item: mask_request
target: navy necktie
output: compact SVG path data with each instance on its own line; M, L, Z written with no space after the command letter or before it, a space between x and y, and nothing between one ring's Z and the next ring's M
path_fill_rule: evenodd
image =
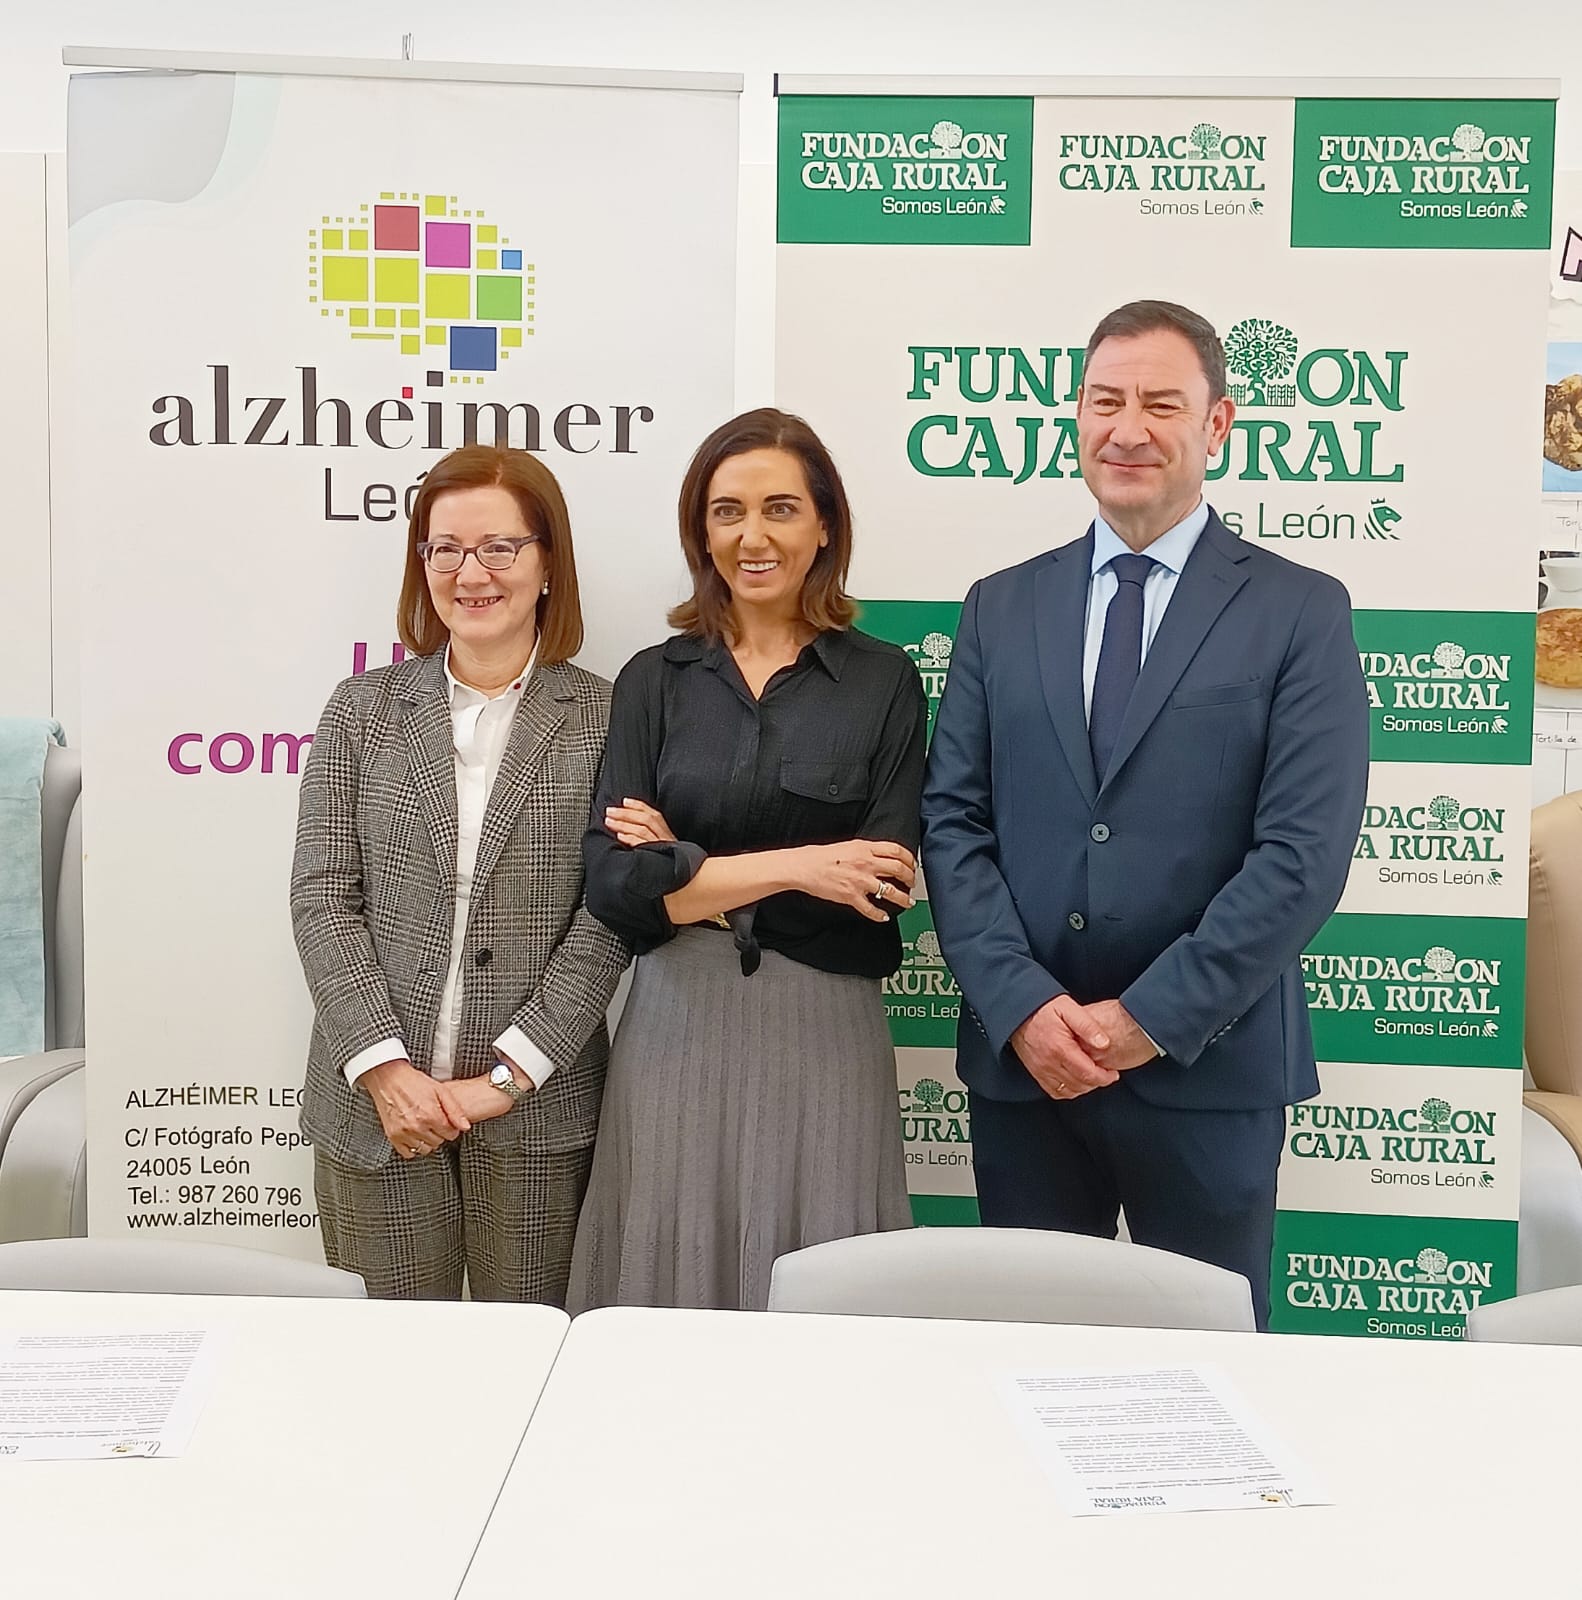
M1128 554L1116 556L1108 564L1119 584L1105 615L1103 636L1092 694L1089 718L1090 745L1096 776L1101 786L1106 776L1124 716L1139 674L1142 650L1144 582L1157 563L1147 555Z

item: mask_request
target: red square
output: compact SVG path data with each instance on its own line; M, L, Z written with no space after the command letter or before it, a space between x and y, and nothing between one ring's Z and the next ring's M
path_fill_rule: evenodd
M375 205L374 210L374 249L379 250L418 251L420 242L420 209L414 206Z
M409 400L413 398L413 390L411 386L403 386L401 392L401 398L404 400Z

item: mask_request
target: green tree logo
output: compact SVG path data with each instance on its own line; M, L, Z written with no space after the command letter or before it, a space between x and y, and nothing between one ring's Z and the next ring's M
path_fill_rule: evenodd
M930 929L926 929L918 934L913 946L916 959L920 962L931 965L943 965L942 951L937 933Z
M1458 801L1453 797L1441 794L1431 800L1427 808L1431 819L1428 825L1430 830L1449 830L1458 828L1461 808Z
M948 668L952 653L953 642L949 635L934 630L925 636L919 647L927 666L932 669Z
M943 1102L945 1091L943 1085L937 1080L926 1078L917 1082L914 1086L913 1094L914 1102L928 1112L935 1112Z
M1486 137L1485 131L1474 123L1464 123L1457 126L1450 137L1457 154L1451 159L1464 160L1481 160Z
M1453 950L1444 946L1434 946L1427 950L1422 959L1422 965L1442 982L1448 981L1456 966L1456 956Z
M1444 1280L1449 1264L1448 1256L1441 1250L1431 1247L1427 1247L1420 1251L1415 1258L1415 1266L1424 1279L1431 1282L1440 1282Z
M1435 647L1432 657L1436 669L1435 676L1457 677L1461 675L1467 652L1460 644L1445 640Z
M930 153L934 157L942 159L959 159L964 135L963 130L955 121L941 120L935 123L929 134L934 148Z
M1188 137L1189 142L1203 161L1214 160L1219 156L1223 138L1221 131L1217 126L1201 121L1193 127Z
M1226 363L1230 370L1247 377L1243 399L1250 405L1294 404L1294 387L1287 385L1276 386L1273 396L1270 391L1272 381L1290 374L1298 354L1297 338L1288 328L1267 319L1249 318L1236 323L1229 330L1224 341Z
M1419 1114L1431 1132L1442 1132L1448 1127L1453 1108L1443 1098L1431 1097L1424 1100L1419 1109Z

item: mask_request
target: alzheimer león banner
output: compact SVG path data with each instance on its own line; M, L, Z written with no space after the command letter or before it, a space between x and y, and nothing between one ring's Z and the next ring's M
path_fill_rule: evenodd
M570 504L588 627L583 663L606 675L659 635L681 571L672 510L683 465L700 438L731 411L738 94L717 79L681 88L215 73L79 76L70 87L70 249L79 406L72 516L87 572L82 740L99 800L87 822L90 1223L95 1234L148 1230L313 1255L319 1250L308 1157L295 1128L310 1014L289 931L287 884L300 768L321 707L338 678L391 660L408 509L418 482L442 453L473 439L526 447L556 471Z
M1365 820L1343 903L1303 958L1324 1092L1289 1113L1273 1268L1277 1329L1459 1338L1470 1306L1515 1292L1529 757L1532 720L1532 399L1543 358L1555 105L1532 85L1501 99L1440 84L1374 99L1363 85L1314 85L1310 95L1222 98L1171 82L1094 95L1069 82L1040 95L827 92L841 83L781 81L778 170L778 398L821 430L847 474L859 523L855 582L871 628L908 648L935 698L945 683L960 600L975 578L1081 535L1094 509L1079 472L1074 418L1085 339L1103 312L1136 297L1175 299L1206 313L1223 335L1237 417L1228 447L1211 465L1207 496L1236 534L1347 583L1372 704L1374 762ZM888 988L911 1181L919 1221L975 1221L966 1097L951 1068L958 998L924 902L905 918L907 963Z

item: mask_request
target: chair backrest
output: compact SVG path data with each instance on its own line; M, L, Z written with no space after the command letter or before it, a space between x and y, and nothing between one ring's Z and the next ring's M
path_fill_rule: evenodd
M12 1072L32 1073L34 1081L16 1097L27 1096L13 1121L0 1156L0 1247L13 1241L67 1239L86 1235L86 1078L83 1052L58 1051L19 1059L7 1065ZM65 1071L55 1071L53 1063L62 1063Z
M867 1235L814 1246L779 1257L772 1271L769 1310L1118 1326L1163 1327L1250 1332L1256 1327L1248 1280L1229 1271L1157 1249L1119 1241L1046 1231L963 1227L914 1229Z
M1575 1096L1582 1095L1582 985L1576 978L1582 970L1582 791L1556 797L1533 811L1530 856L1530 896L1527 938L1525 1043L1528 1067L1538 1090Z
M343 1298L367 1298L363 1280L355 1274L319 1264L226 1245L182 1241L74 1238L0 1244L0 1288L15 1289Z
M1472 1341L1527 1344L1582 1345L1582 1286L1566 1286L1478 1306L1467 1314L1467 1338Z
M51 744L46 752L40 801L42 862L43 936L45 980L45 1050L83 1046L83 936L80 804L82 768L80 752Z

